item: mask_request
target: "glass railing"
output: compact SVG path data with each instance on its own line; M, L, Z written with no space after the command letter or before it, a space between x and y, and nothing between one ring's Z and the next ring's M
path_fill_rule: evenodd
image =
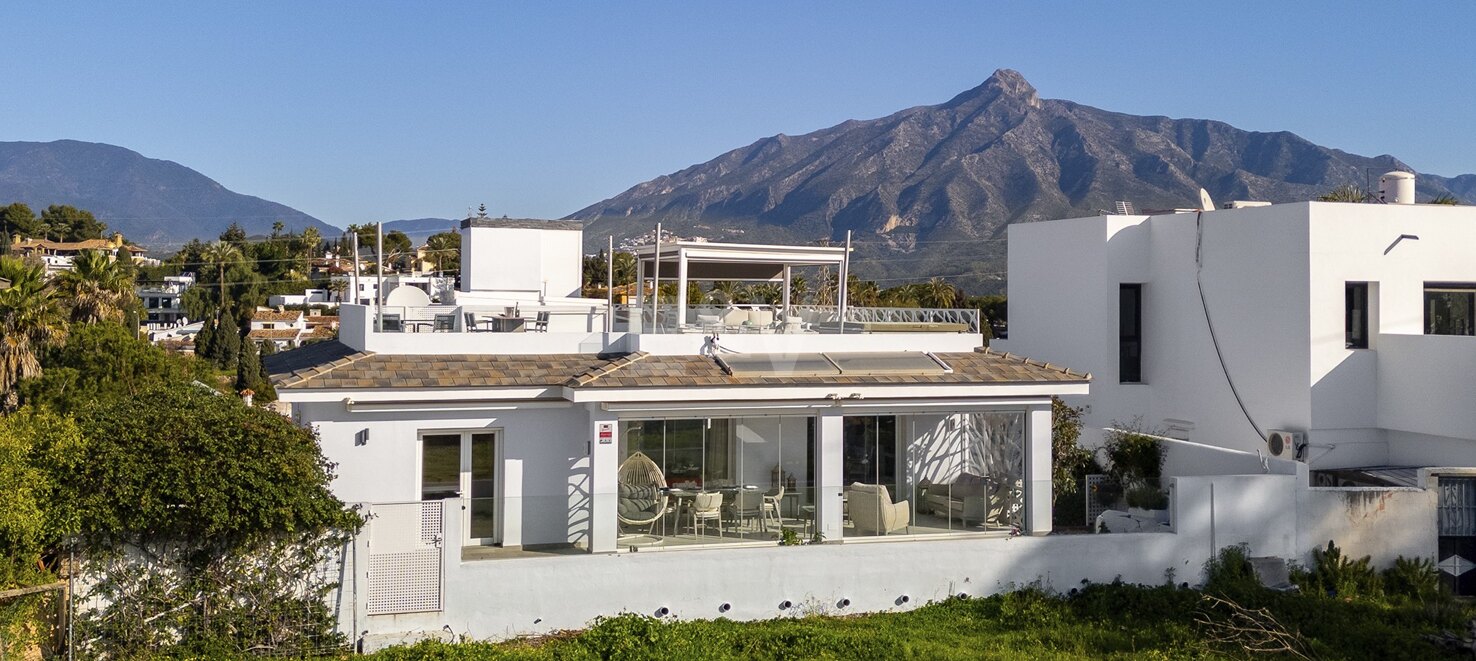
M846 308L843 320L839 306L791 305L787 310L777 305L751 304L721 306L705 304L689 305L684 315L675 304L663 304L659 306L626 304L614 306L614 331L621 332L664 334L686 333L775 334L821 334L898 332L980 333L981 314L978 309L851 307Z
M1172 492L1170 481L1160 478L1135 478L1121 483L1110 475L1087 475L1084 486L1085 492L1086 523L1093 533L1149 532L1171 532Z

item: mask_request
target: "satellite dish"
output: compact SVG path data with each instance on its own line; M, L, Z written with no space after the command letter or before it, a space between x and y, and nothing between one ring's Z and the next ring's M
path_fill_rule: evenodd
M1201 210L1208 211L1216 208L1211 197L1205 189L1201 188L1199 191L1199 195Z

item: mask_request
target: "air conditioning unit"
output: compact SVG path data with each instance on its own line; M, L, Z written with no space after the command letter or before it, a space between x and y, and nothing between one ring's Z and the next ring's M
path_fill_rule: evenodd
M1271 456L1286 459L1301 459L1303 449L1306 443L1305 433L1283 430L1268 430L1266 437L1267 448Z

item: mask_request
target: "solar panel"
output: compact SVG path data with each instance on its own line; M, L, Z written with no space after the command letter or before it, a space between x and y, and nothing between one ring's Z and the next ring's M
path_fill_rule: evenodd
M771 376L776 377L801 376L838 376L842 373L821 353L801 353L799 354L735 354L718 356L718 360L729 374L740 377Z
M841 374L849 376L906 375L923 375L944 374L952 371L927 354L921 352L841 353L830 352L823 354L840 368Z

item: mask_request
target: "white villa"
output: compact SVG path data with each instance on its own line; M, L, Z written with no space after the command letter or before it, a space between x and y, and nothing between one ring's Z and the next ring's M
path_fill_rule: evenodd
M1330 486L1433 486L1430 476L1441 476L1439 559L1476 558L1476 526L1459 512L1476 504L1476 458L1476 407L1470 406L1471 377L1476 367L1476 262L1469 251L1476 242L1476 207L1413 204L1413 179L1393 172L1384 181L1409 181L1407 194L1379 204L1309 202L1149 215L1114 215L1014 225L1009 228L1009 339L993 346L1090 371L1095 376L1090 395L1067 398L1084 409L1089 428L1136 423L1172 437L1266 456L1295 459L1310 468L1312 484ZM1467 594L1476 589L1475 573L1456 587Z
M715 305L687 299L688 282L719 279L777 283L786 293L797 270L846 267L846 248L666 242L637 249L640 279L654 292L675 283L676 296L621 305L580 297L583 228L576 222L476 218L462 221L462 283L450 301L432 303L423 291L392 290L385 306L343 304L338 339L265 358L283 405L320 435L323 453L336 466L335 493L364 507L370 521L347 558L339 611L345 628L371 645L445 632L495 638L585 626L593 617L631 611L664 617L753 619L809 612L857 612L904 608L959 594L984 594L1037 579L1063 589L1083 580L1161 582L1167 569L1191 581L1213 548L1247 542L1256 554L1294 558L1327 541L1327 513L1348 508L1339 495L1307 494L1305 464L1169 440L1165 475L1171 513L1157 534L1052 535L1051 397L1086 398L1096 382L1074 363L1042 362L983 348L978 311L861 308L780 302L776 305ZM1369 511L1360 533L1378 541L1381 562L1434 540L1434 524L1410 526ZM1429 492L1414 488L1382 495L1376 511L1429 507Z

